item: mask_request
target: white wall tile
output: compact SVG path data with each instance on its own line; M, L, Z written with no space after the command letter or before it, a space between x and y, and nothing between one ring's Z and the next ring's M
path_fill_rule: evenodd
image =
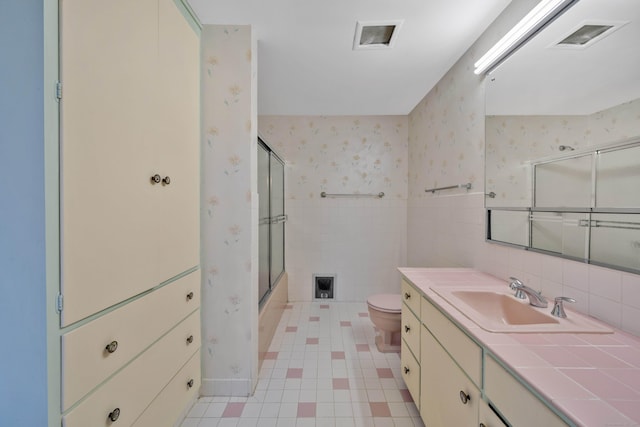
M621 302L622 290L622 272L595 266L589 266L589 292L595 295L610 299L616 302Z

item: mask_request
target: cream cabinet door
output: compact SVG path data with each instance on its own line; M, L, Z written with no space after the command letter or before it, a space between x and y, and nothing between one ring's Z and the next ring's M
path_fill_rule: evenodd
M161 191L154 193L155 219L161 231L155 237L153 250L154 258L158 264L157 272L160 279L166 279L199 263L199 182L200 178L199 159L200 140L199 109L200 105L199 66L200 60L199 37L179 11L173 0L159 0L159 52L157 72L159 80L157 106L159 115L155 125L157 131L153 146L154 164L161 175L170 179L170 184L162 186Z
M197 82L198 40L194 33L183 53L168 47L165 55L158 51L166 45L159 26L175 26L176 9L170 20L166 18L166 4L155 0L60 0L60 72L62 85L61 114L61 222L62 290L64 301L61 324L65 326L140 293L198 264L198 116ZM166 92L166 72L185 84L187 95L176 95L177 89ZM184 68L160 71L174 56L176 63L185 64ZM170 185L152 184L151 175L171 178ZM172 108L189 119L167 113L162 103L173 103ZM166 38L176 35L171 28Z
M479 391L472 381L468 378L427 329L423 327L421 335L421 352L420 413L425 425L430 427L451 426L469 427L478 425L478 409L481 398Z

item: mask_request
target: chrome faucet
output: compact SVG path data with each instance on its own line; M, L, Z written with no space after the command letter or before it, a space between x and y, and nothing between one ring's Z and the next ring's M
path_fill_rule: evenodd
M556 297L554 301L554 306L552 311L551 314L556 317L562 318L566 318L567 316L563 306L563 302L566 301L566 302L575 303L576 301L575 299L568 297L560 296L562 297Z
M518 279L514 277L510 277L511 281L509 285L511 289L516 291L515 297L521 299L528 297L530 305L537 307L543 308L547 308L548 303L544 296L539 292L525 285Z

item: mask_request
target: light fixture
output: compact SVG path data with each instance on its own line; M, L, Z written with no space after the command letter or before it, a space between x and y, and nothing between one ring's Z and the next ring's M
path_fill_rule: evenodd
M474 64L475 70L475 74L480 74L494 68L523 45L531 38L576 3L579 0L542 0L521 20L484 55Z

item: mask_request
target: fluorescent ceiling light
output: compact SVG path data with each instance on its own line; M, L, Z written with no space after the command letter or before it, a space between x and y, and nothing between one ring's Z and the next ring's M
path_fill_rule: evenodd
M519 48L538 32L579 0L542 0L520 21L482 57L474 64L476 75L491 70Z

